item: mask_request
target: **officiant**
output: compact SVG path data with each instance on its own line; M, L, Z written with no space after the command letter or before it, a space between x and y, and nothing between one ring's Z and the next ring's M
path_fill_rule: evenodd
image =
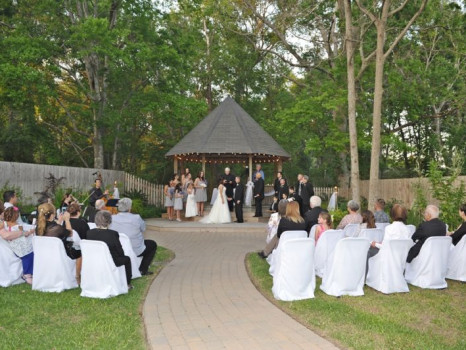
M223 181L223 185L225 186L228 205L230 212L234 211L233 210L233 203L234 205L233 196L233 190L236 186L235 177L234 175L230 173L230 168L226 167L228 168L225 168L225 173L220 177Z

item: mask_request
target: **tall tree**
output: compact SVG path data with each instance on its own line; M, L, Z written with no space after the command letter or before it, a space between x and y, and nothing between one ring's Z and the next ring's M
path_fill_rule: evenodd
M369 196L369 207L372 207L378 196L379 176L380 166L379 161L380 157L381 143L382 111L384 67L386 59L390 55L409 29L425 8L427 0L421 0L417 10L397 34L396 34L387 45L387 30L393 35L393 28L388 27L388 23L389 19L404 10L409 0L396 1L386 0L381 3L375 2L372 9L363 4L363 0L356 0L357 5L363 14L370 18L376 29L377 39L376 38L375 67L374 100L373 105L372 138L371 162L370 173Z

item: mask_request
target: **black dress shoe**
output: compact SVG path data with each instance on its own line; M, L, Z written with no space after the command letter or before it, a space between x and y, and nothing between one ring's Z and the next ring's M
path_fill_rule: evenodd
M265 252L261 251L257 253L259 257L262 257L260 258L264 259L268 257L263 253Z
M151 275L154 273L151 271L144 271L146 272L141 272L141 275L145 276L146 275Z

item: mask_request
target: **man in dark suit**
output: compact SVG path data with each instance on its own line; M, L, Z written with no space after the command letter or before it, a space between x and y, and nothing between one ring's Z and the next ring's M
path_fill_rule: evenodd
M236 187L234 195L235 211L236 217L237 218L236 222L241 223L243 223L243 214L244 192L244 186L241 182L241 178L237 175L235 179L236 185Z
M301 193L300 195L302 199L302 211L301 215L304 216L305 213L310 210L310 199L314 194L313 186L312 185L309 181L309 176L305 175L304 174L301 186Z
M413 259L417 257L424 243L429 237L438 236L446 236L446 226L443 222L438 219L439 215L439 208L434 205L428 205L425 210L424 215L425 221L419 225L412 237L412 239L415 243L413 247L410 250L407 257L407 262L410 263Z
M226 191L225 191L230 212L234 211L233 210L233 190L236 185L235 181L235 177L234 175L230 173L230 168L226 167L228 168L225 168L225 172L222 176L223 184L225 187Z
M277 176L274 181L274 186L275 196L276 196L280 199L279 200L283 198L279 197L277 196L279 196L279 192L278 194L281 184L281 179L284 179L283 174L280 170L277 174ZM286 185L286 181L285 179L285 183Z
M280 186L278 190L278 194L277 197L279 202L282 199L287 199L289 195L289 189L287 185L286 186L286 181L283 177L280 181Z
M321 198L317 196L312 196L310 200L310 205L311 209L305 213L304 220L305 218L306 226L306 230L309 234L310 230L314 225L318 223L318 219L319 215L323 210L321 207Z
M264 197L264 181L259 171L256 174L256 180L254 186L254 190L253 194L256 208L255 209L255 213L254 217L262 217L262 201Z
M112 215L107 211L100 211L96 214L95 221L96 225L102 228L96 228L87 232L87 239L105 242L108 247L113 260L116 266L120 266L124 265L125 269L128 288L132 289L131 280L132 275L131 262L130 258L125 255L119 237L119 233L116 231L108 229L112 221Z
M100 179L96 179L95 182L95 186L89 191L90 195L89 200L89 205L95 208L95 204L98 199L101 199L109 194L108 190L104 190L106 191L104 193L101 188L102 184L102 182Z
M289 192L288 201L294 201L298 202L298 203L301 209L302 204L302 200L300 196L296 193L295 188L296 187L290 186L289 188Z

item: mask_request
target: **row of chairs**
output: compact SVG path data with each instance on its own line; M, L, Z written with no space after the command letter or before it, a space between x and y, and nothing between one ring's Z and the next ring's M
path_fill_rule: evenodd
M273 277L273 286L272 291L276 299L287 301L314 298L315 276L323 277L320 289L327 294L335 296L348 295L355 296L364 295L363 289L366 272L366 262L370 239L363 237L345 237L343 230L328 230L320 238L316 246L312 235L308 239L306 231L287 231L282 234L277 248L267 259L270 265L269 272ZM451 243L451 237L431 237L425 242L418 257L411 264L406 263L407 254L413 243L410 239L389 240L384 242L378 254L369 260L369 269L365 283L369 286L383 293L410 292L407 283L423 288L439 289L448 287L445 278L466 282L466 236L455 247Z
M125 270L124 266L116 267L111 256L107 245L103 242L98 241L80 240L78 235L74 231L73 236L74 244L79 245L82 252L83 261L81 273L81 297L108 298L128 292ZM53 237L46 237L34 236L33 240L34 262L34 273L32 289L45 292L60 292L78 287L76 279L76 261L71 259L67 255L60 239ZM12 251L4 240L0 238L0 286L5 287L25 282L21 277L23 272L21 261ZM131 258L132 270L132 279L141 277L139 266L142 258L136 256L129 239L125 234L120 233L120 239L125 255Z

